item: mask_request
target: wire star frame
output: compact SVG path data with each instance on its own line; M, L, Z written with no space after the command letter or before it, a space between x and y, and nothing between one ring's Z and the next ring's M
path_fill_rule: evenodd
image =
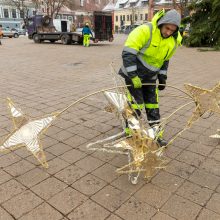
M128 173L130 182L136 185L140 173L144 171L144 177L149 178L153 176L156 171L165 167L166 161L163 154L167 147L172 144L174 140L182 134L186 130L190 128L193 124L195 122L207 112L215 112L219 113L220 93L220 82L212 90L208 90L187 84L185 86L186 92L183 91L175 87L168 86L179 90L187 95L187 97L180 97L187 99L191 98L191 101L183 105L176 110L165 119L162 122L159 126L158 130L153 138L150 134L151 129L147 129L141 122L141 120L129 106L129 102L126 98L126 91L125 87L121 88L117 85L117 80L115 76L117 91L113 92L105 92L105 96L109 102L109 106L107 107L107 111L114 112L122 119L122 125L125 130L124 121L128 121L128 126L132 132L131 136L124 138L125 132L119 134L108 138L91 143L87 147L91 150L96 150L113 153L128 154L128 164L116 170L120 174ZM191 103L196 103L196 108L192 115L183 129L171 138L167 145L161 148L158 144L157 141L158 136L173 115ZM97 145L103 144L102 148ZM135 102L134 98L132 102Z
M167 85L167 86L180 91L186 95L182 96L170 95L188 100L190 101L181 106L173 112L161 122L156 133L152 136L152 130L145 127L140 117L138 117L131 107L126 97L127 87L126 85L118 85L115 79L115 86L111 88L100 90L87 95L75 101L62 110L42 117L40 118L32 119L24 114L9 98L8 100L8 104L11 114L14 127L13 131L4 139L0 146L0 151L4 151L7 150L12 151L18 147L25 146L37 159L41 163L43 167L48 168L48 164L41 144L40 143L40 137L62 113L89 97L101 93L103 93L111 105L108 110L116 113L122 124L124 129L126 120L131 130L131 136L126 136L124 131L115 135L88 145L88 149L101 151L111 153L124 154L128 156L128 163L115 171L121 174L128 174L130 179L133 184L136 184L140 173L144 173L144 177L147 178L153 176L156 171L165 167L166 160L163 155L167 147L172 144L175 139L181 135L184 131L188 129L201 117L207 112L215 113L220 113L219 109L220 97L220 82L211 90L204 89L190 85L185 85L186 92L176 87ZM175 114L179 111L192 103L196 103L196 108L185 127L172 137L171 139L165 147L159 147L157 140L159 134Z

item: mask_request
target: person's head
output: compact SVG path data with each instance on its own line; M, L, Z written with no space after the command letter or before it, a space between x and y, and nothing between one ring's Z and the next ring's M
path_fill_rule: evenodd
M87 21L85 24L86 27L89 27L89 23Z
M171 36L177 32L180 26L181 18L180 14L174 9L173 9L165 13L165 15L157 22L159 29L160 27L162 37L167 38Z

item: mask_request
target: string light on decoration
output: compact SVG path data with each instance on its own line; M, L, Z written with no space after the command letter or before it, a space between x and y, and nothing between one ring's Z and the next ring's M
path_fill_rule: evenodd
M0 151L11 151L17 148L24 146L33 154L42 165L43 167L48 168L48 165L44 151L39 139L41 134L47 130L47 129L56 118L57 117L59 113L53 113L49 115L36 119L32 119L27 116L18 108L16 106L9 98L8 100L8 104L14 125L14 129L6 138L0 145Z

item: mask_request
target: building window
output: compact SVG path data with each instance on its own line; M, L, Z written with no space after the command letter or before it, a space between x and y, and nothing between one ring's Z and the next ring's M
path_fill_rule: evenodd
M127 21L129 21L129 15L127 15Z
M20 18L24 18L24 11L20 11Z
M72 16L68 16L68 20L71 21L73 21L73 17Z
M118 16L116 16L116 23L118 20Z
M16 9L12 9L12 18L17 18Z
M146 12L145 17L146 22L148 19L148 14Z
M62 18L63 19L67 20L67 16L63 15Z
M60 15L57 15L55 19L60 19Z
M136 15L135 13L135 21L137 21L138 17L137 13Z
M132 21L132 15L130 15L130 21Z
M8 9L4 9L3 12L4 12L4 16L5 18L9 18L9 14Z
M122 21L122 15L120 15L120 21Z
M140 14L140 20L143 20L143 14Z
M123 15L123 21L125 21L125 15Z

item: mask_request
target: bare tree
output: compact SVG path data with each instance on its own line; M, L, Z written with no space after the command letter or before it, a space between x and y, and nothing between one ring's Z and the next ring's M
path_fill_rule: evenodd
M43 5L46 9L46 12L48 16L52 17L56 17L62 7L67 4L68 0L45 0L43 1Z
M28 17L29 7L29 2L25 0L7 0L7 4L11 5L11 6L16 8L20 13L21 18L23 18L25 23L25 17L26 18Z

